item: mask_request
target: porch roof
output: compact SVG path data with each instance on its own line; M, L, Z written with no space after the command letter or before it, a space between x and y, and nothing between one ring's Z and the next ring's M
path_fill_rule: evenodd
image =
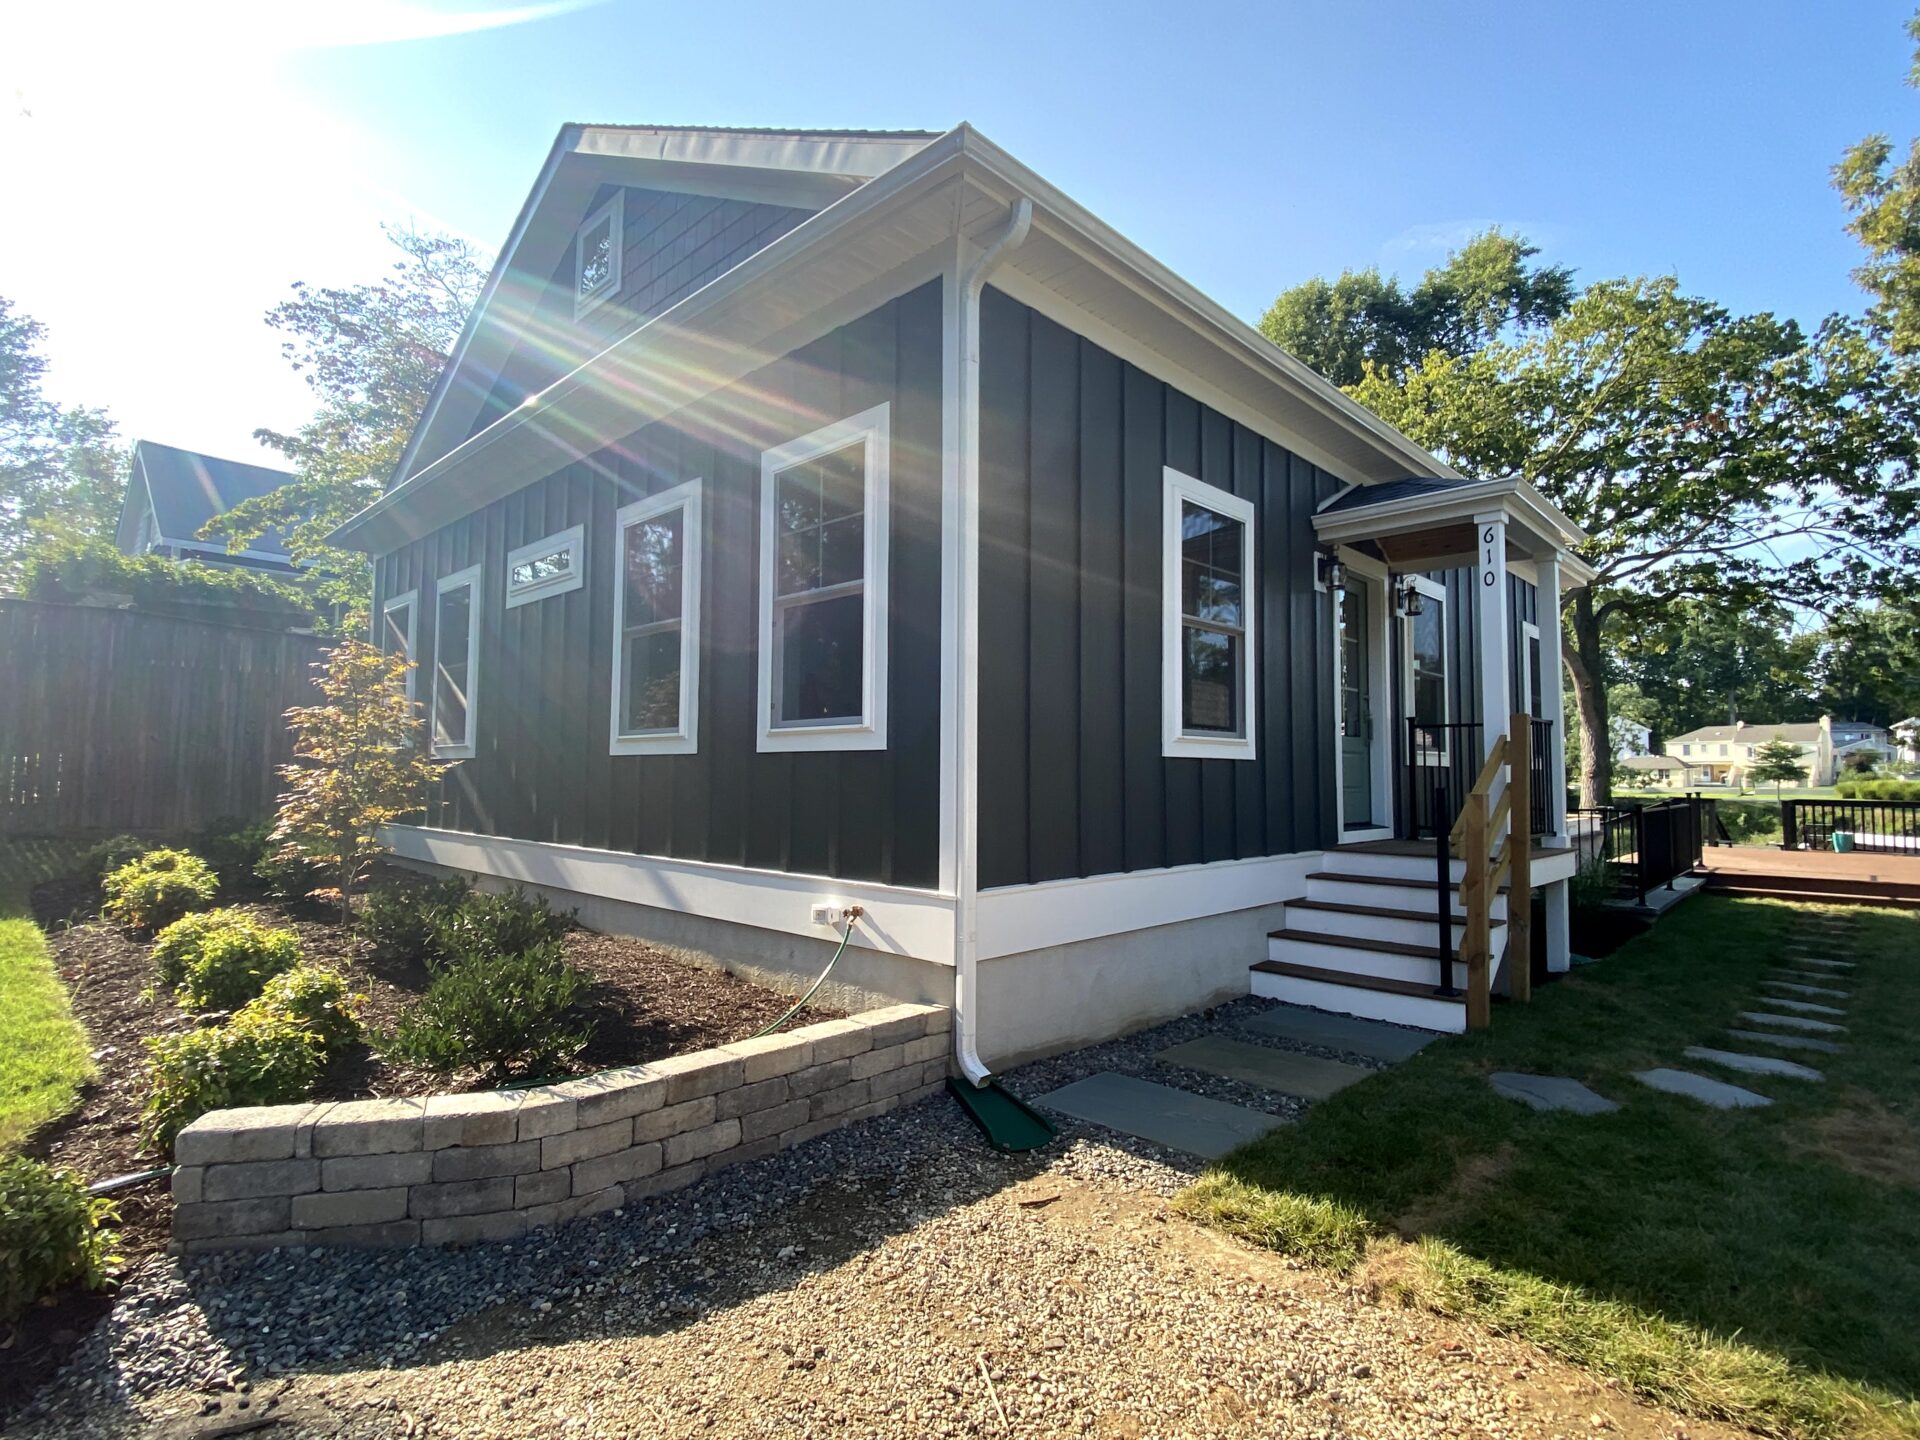
M1314 518L1315 535L1326 544L1374 542L1390 563L1400 568L1440 569L1470 562L1475 554L1475 524L1498 515L1508 523L1508 560L1526 563L1558 557L1564 585L1583 586L1595 579L1595 572L1576 552L1589 538L1585 532L1526 480L1517 476L1475 481L1431 476L1411 476L1347 489L1323 504Z

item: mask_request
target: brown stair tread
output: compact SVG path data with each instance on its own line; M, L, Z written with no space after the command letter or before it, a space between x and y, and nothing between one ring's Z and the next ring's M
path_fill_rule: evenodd
M1437 912L1314 900L1305 898L1296 898L1284 902L1288 908L1395 919L1408 919L1427 923L1437 921ZM1452 918L1455 924L1464 924L1464 914L1455 913ZM1506 920L1495 918L1489 921L1492 926L1506 925Z
M1371 991L1465 1005L1465 995L1451 997L1436 995L1432 986L1418 983L1330 970L1312 966L1268 960L1253 964L1250 970Z
M1287 928L1269 932L1268 939L1317 944L1432 960L1438 964L1434 945L1411 945L1400 942L1388 941Z
M1386 886L1431 889L1435 888L1436 880L1429 878L1393 877L1344 872L1332 872L1323 871L1309 873L1306 878L1310 880L1327 880ZM1508 894L1509 887L1501 884L1496 893ZM1456 889L1461 882L1452 881Z

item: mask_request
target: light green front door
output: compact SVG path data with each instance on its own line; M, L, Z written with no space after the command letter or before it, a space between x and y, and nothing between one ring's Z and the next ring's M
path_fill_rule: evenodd
M1372 741L1373 735L1373 702L1368 589L1363 583L1348 583L1338 591L1338 612L1341 698L1340 713L1342 772L1342 820L1346 827L1367 826L1373 821Z

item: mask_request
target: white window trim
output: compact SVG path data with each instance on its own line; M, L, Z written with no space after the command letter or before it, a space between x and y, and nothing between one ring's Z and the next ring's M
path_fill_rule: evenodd
M386 618L393 610L408 606L408 617L405 638L405 656L409 663L405 683L405 692L409 700L417 699L417 669L418 588L388 598L381 607L381 617L375 639L377 644L384 644L386 629Z
M440 600L449 591L468 585L472 588L467 654L467 685L464 736L460 742L438 743L437 714L430 713L429 728L432 755L437 758L472 758L476 753L479 686L479 661L483 603L482 566L477 564L443 577L436 583L435 596L436 613L434 622L435 670L431 687L430 711L436 711L439 691L437 679L440 657Z
M1258 596L1255 509L1251 502L1169 467L1163 468L1163 524L1162 663L1163 757L1251 760L1256 757L1257 703L1255 692ZM1240 734L1230 735L1186 731L1182 725L1183 655L1181 509L1187 501L1241 524L1245 533L1243 577L1243 637L1240 684Z
M617 294L621 286L623 270L623 192L616 191L615 195L605 204L588 216L576 231L574 239L574 318L579 319ZM608 280L587 295L579 291L583 244L586 237L604 219L610 220L610 251L611 267Z
M577 525L514 550L507 556L504 586L506 596L505 608L510 610L519 606L581 588L584 582L584 525ZM561 551L568 552L570 563L567 572L540 580L516 586L512 574L520 564Z
M1531 713L1534 686L1539 677L1535 674L1534 649L1541 641L1541 631L1536 623L1524 620L1521 624L1521 675L1520 708L1525 708ZM1542 705L1545 703L1544 685L1542 685ZM1535 720L1549 717L1535 716Z
M889 498L890 404L883 403L762 453L759 580L758 751L882 750L887 749ZM862 713L858 719L837 723L780 725L773 722L777 697L774 632L774 595L778 536L775 477L783 470L846 447L857 440L865 441Z
M612 755L647 754L697 754L701 621L703 529L703 487L697 478L619 509L614 527L612 581L614 586L609 751ZM677 726L672 730L622 733L624 663L625 535L629 527L676 509L682 509L680 704Z
M1411 575L1406 578L1423 597L1425 603L1438 604L1443 617L1441 631L1441 667L1443 710L1442 727L1452 725L1451 698L1451 668L1446 639L1445 611L1447 604L1447 592L1444 585L1420 575ZM1406 719L1415 717L1414 656L1412 634L1414 617L1407 615L1404 619L1405 631L1403 674ZM1420 760L1429 766L1444 767L1450 765L1450 729L1442 728L1443 743L1438 751L1422 752Z

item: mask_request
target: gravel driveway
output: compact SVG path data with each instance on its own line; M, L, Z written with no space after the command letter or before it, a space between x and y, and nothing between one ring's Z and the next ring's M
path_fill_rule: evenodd
M1731 1436L1636 1404L1528 1347L1369 1302L1348 1287L1169 1216L1164 1200L1192 1176L1191 1162L1075 1124L1038 1156L993 1153L947 1096L717 1175L674 1196L508 1244L453 1251L230 1253L193 1262L147 1261L66 1373L8 1431L23 1436L231 1433L241 1425L275 1436L1327 1436ZM1124 1068L1204 1022L1186 1022L1010 1077L1020 1089L1110 1065Z

